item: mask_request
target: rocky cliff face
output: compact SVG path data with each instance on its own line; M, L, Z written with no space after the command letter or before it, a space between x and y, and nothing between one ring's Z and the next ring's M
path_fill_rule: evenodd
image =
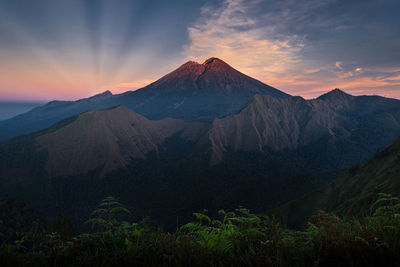
M276 99L269 96L264 96L256 95L248 105L237 114L220 119L214 119L213 126L209 133L209 137L213 145L213 155L212 162L216 163L221 160L227 147L237 150L262 150L265 146L277 150L289 149L293 150L301 146L307 145L315 141L324 136L333 134L331 130L333 128L339 127L338 115L325 103L316 101L307 101L300 97L293 97L282 99Z
M173 119L150 120L122 106L104 110L90 111L70 119L66 123L62 123L53 130L36 133L35 144L48 155L46 169L50 176L68 176L86 173L93 170L99 170L104 173L124 167L131 159L145 158L149 152L155 151L171 136L178 133L181 139L194 143L210 154L198 155L200 157L207 157L212 166L221 163L227 151L255 151L262 152L267 149L277 152L303 151L303 157L311 158L313 154L316 160L331 161L334 168L346 168L350 164L356 164L381 148L387 145L400 135L400 101L378 97L355 97L338 90L335 90L316 99L308 100L298 97L277 98L266 95L255 95L238 113L222 118L217 118L211 123L191 123ZM204 70L206 66L195 63L196 67ZM196 73L191 69L189 73Z
M306 100L300 97L293 97L277 99L270 96L256 95L239 113L222 118L214 120L209 134L209 138L212 144L212 157L211 161L214 165L222 160L224 152L228 149L248 151L255 150L261 151L265 146L276 151L287 149L293 150L310 145L322 139L331 144L339 140L345 140L356 145L364 146L368 143L376 142L375 147L384 138L373 134L376 130L373 125L380 124L380 129L387 134L391 132L391 137L386 139L389 143L400 134L400 101L390 99L371 97L355 97L347 94L342 91L336 89L314 100Z

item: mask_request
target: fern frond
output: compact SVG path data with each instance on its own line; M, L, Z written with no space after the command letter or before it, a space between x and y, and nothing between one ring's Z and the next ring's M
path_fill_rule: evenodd
M103 202L98 205L98 207L111 206L122 206L119 202L115 201L106 201L108 202Z
M202 213L193 213L193 214L196 218L196 219L200 220L201 223L203 220L208 222L209 225L211 222L210 216L209 218L207 215L206 215Z
M115 207L110 210L110 211L114 213L118 212L122 212L130 214L130 211L127 209L123 207L122 207L118 206L120 207Z
M101 225L105 224L103 225L107 224L107 221L101 218L93 218L88 220L83 224L90 224L94 225L96 224Z

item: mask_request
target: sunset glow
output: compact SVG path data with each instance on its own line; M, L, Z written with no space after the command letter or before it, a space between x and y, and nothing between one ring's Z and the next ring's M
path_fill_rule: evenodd
M36 101L71 100L87 97L106 90L119 93L143 87L171 71L188 60L202 61L213 56L220 58L242 72L290 94L311 98L337 87L355 95L376 94L400 99L400 29L400 22L397 15L400 5L398 1L316 1L281 1L279 5L271 5L270 1L226 0L212 3L204 1L183 4L179 1L158 2L151 4L140 1L122 1L117 6L108 1L63 1L62 4L43 0L31 2L0 1L0 100Z

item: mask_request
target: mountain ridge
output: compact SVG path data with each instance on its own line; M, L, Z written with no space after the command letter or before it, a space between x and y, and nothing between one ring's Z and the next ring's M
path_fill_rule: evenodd
M86 112L61 121L44 130L0 144L0 194L6 192L51 213L62 211L80 221L89 207L94 207L97 200L109 195L114 195L135 209L139 220L141 216L152 215L161 221L171 218L171 213L179 215L182 209L190 214L200 208L233 208L245 206L257 212L268 210L312 191L330 182L347 168L369 157L395 140L400 134L400 101L374 97L353 97L348 107L336 108L335 102L320 99L306 100L301 97L275 98L270 96L256 95L239 112L208 122L190 122L174 119L151 120L122 106L111 107L105 110Z
M145 87L129 93L131 94L144 92L148 90L162 90L170 93L177 91L191 90L200 93L209 93L208 87L218 93L228 94L235 93L229 90L232 89L242 91L241 93L255 92L256 93L268 93L277 97L287 97L289 95L250 77L238 71L222 60L213 56L201 64L197 62L191 61L186 62L175 70L171 72Z
M342 165L344 169L352 163L356 164L377 150L383 147L400 135L400 100L392 103L398 109L381 112L387 104L383 100L372 97L358 97L347 95L352 100L338 110L336 101L332 96L328 99L322 98L307 100L299 96L284 98L276 98L266 95L254 95L241 110L234 114L219 118L215 118L211 123L197 123L168 118L160 120L151 120L121 105L113 106L106 109L87 111L59 122L46 130L35 133L36 139L49 154L53 167L49 167L56 176L64 172L70 174L84 173L102 165L97 161L89 168L77 167L62 168L69 163L54 151L71 151L84 149L82 145L72 145L83 138L79 135L87 136L86 141L79 141L85 144L94 143L90 140L102 139L97 146L104 148L99 154L104 155L111 153L120 164L110 164L103 170L108 171L123 167L129 158L144 158L147 153L156 149L169 136L184 129L181 137L186 140L199 142L199 146L209 146L210 164L215 165L223 161L224 155L229 151L263 151L268 148L275 152L284 151L295 151L312 146L316 142L322 142L317 153L324 153L326 158L331 153L340 153L346 160L340 164L334 158L331 163ZM131 137L139 135L144 145L143 150L131 146L129 136L122 136L112 128L120 129L124 132L129 132ZM149 129L153 134L142 132L135 132L132 121L138 121L138 128ZM351 110L359 110L360 107L371 106L364 114L354 116ZM110 138L114 138L126 148L130 148L131 152L121 152L120 146L115 141L109 142ZM346 147L351 147L357 151L346 156ZM114 149L112 153L107 151L105 143ZM167 134L162 127L171 128L171 132ZM87 147L88 151L96 158L96 153ZM80 164L85 161L78 157L75 161ZM378 127L370 128L364 124L374 124ZM75 124L75 130L65 130ZM68 132L56 137L60 133L60 129ZM95 136L106 132L106 136ZM350 111L341 112L346 107ZM51 140L43 141L52 136ZM89 153L80 153L85 156ZM76 173L75 169L81 170ZM125 119L130 118L131 122ZM69 158L73 158L71 153Z
M86 98L75 101L52 101L47 104L15 117L4 121L0 121L0 142L16 136L26 134L46 128L58 121L89 110L109 108L113 106L122 105L150 119L161 119L170 117L187 121L210 121L216 117L222 117L233 113L240 109L255 93L268 94L278 97L288 97L289 95L250 77L234 69L222 60L215 58L211 58L202 64L195 62L187 62L149 85L135 91L128 91L124 93L115 95L108 91Z
M374 152L372 148L377 149L388 145L388 141L378 144L381 139L373 140L381 134L383 139L392 141L400 135L400 101L373 97L358 97L350 95L336 89L317 99L306 100L301 97L275 98L268 96L256 95L236 114L214 119L212 128L209 133L209 138L213 144L212 163L215 164L221 161L224 152L229 148L235 150L263 150L266 146L276 151L285 149L292 150L308 146L320 139L326 139L327 145L345 141L350 145L358 146L367 142L371 147L367 150ZM374 125L379 128L373 129L368 129L368 125ZM365 134L368 132L376 132L373 134ZM342 101L343 97L347 101Z
M72 121L61 128L35 138L41 149L45 149L49 156L49 161L46 166L50 176L67 176L85 173L103 166L102 171L103 173L124 167L131 157L136 158L144 158L146 154L157 149L159 144L163 142L165 138L183 129L186 124L182 121L171 119L165 119L158 121L151 121L144 117L122 106L117 106L103 110L97 110L85 112L79 115Z

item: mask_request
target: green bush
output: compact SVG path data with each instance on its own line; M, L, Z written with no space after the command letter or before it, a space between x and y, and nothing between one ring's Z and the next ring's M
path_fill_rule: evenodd
M339 218L333 214L321 212L311 217L307 228L302 231L291 230L281 226L278 222L268 217L255 215L242 208L231 212L219 211L217 218L211 218L206 210L201 213L194 213L195 220L182 226L174 233L168 233L151 227L144 221L136 223L118 222L116 214L120 212L128 212L114 198L108 198L102 201L88 222L94 222L96 232L82 234L68 239L56 232L43 235L40 247L25 248L23 239L13 243L3 243L0 247L0 258L1 266L400 266L400 199L380 193L377 201L371 207L371 215L361 220Z

